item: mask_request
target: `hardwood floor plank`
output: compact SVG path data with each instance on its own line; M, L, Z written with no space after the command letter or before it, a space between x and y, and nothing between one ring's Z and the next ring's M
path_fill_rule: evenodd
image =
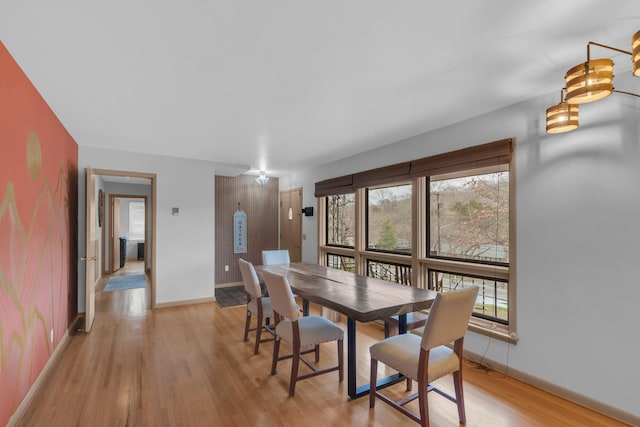
M272 343L262 344L259 355L254 355L252 341L242 342L245 307L220 308L216 303L167 308L150 311L148 289L102 292L103 283L96 295L96 319L90 335L80 333L72 337L21 420L18 426L274 426L411 426L416 424L378 400L374 410L369 410L367 397L352 401L347 398L346 381L339 383L337 372L300 381L293 399L288 396L290 361L279 362L277 375L270 375ZM624 424L493 371L480 370L472 362L464 362L464 373L467 426L624 426ZM358 324L358 383L368 382L369 368L368 346L384 336L382 325ZM438 395L429 396L431 423L433 427L458 425L456 406ZM328 345L321 348L321 365L335 364L335 346ZM404 395L404 385L399 384L388 390L395 396ZM452 390L450 377L437 381L441 389ZM282 352L290 350L283 344ZM410 406L417 410L415 401Z

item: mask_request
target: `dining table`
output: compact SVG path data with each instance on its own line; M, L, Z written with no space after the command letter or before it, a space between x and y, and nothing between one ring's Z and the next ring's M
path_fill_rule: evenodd
M264 265L256 265L255 269L259 276L265 271L286 277L293 292L302 299L302 310L304 315L309 315L309 303L312 302L347 316L347 386L348 396L353 399L369 394L371 384L357 385L357 361L356 328L357 322L366 322L398 316L399 333L407 333L406 314L411 312L428 309L435 299L437 292L391 282L325 266L317 264L303 262L299 263ZM375 387L379 389L404 380L400 373L376 380Z

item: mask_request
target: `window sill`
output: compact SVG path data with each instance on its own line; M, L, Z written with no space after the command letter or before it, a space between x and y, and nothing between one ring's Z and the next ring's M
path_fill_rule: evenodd
M486 325L480 325L473 323L473 319L469 325L468 330L472 331L472 332L512 344L517 344L519 338L516 333L510 332L504 328L498 327L494 324Z

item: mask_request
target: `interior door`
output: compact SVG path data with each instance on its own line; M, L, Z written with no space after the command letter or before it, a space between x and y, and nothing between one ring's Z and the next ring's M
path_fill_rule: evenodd
M280 249L285 249L289 250L291 262L301 262L302 258L301 254L302 236L302 188L287 190L280 192Z
M97 247L98 243L96 237L96 213L95 190L95 174L93 169L85 169L85 232L85 245L86 251L85 256L80 259L86 263L85 268L85 332L90 332L95 315L95 288L97 264Z
M117 271L120 267L120 243L119 239L120 235L120 198L111 198L111 208L110 212L111 222L111 241L112 253L111 262L112 266L111 271L113 272Z

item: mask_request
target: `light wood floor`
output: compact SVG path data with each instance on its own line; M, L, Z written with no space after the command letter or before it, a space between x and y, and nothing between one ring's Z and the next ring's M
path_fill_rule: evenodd
M103 293L99 285L95 323L90 334L79 333L72 338L18 425L23 426L407 426L418 425L379 401L371 411L366 397L351 402L346 395L346 381L339 385L336 372L302 381L298 384L296 397L288 398L289 361L281 362L276 376L269 375L272 343L262 344L260 355L252 355L253 344L242 342L245 307L220 308L215 302L148 311L148 291L143 288ZM625 425L495 372L487 372L467 362L464 367L467 426L620 426ZM367 381L369 370L368 346L383 337L382 327L374 324L358 324L359 384ZM458 425L456 406L437 394L430 394L431 424L436 427ZM321 363L335 363L335 343L322 349ZM439 381L442 388L450 389L450 377ZM403 394L404 387L400 383L392 392L398 395Z

